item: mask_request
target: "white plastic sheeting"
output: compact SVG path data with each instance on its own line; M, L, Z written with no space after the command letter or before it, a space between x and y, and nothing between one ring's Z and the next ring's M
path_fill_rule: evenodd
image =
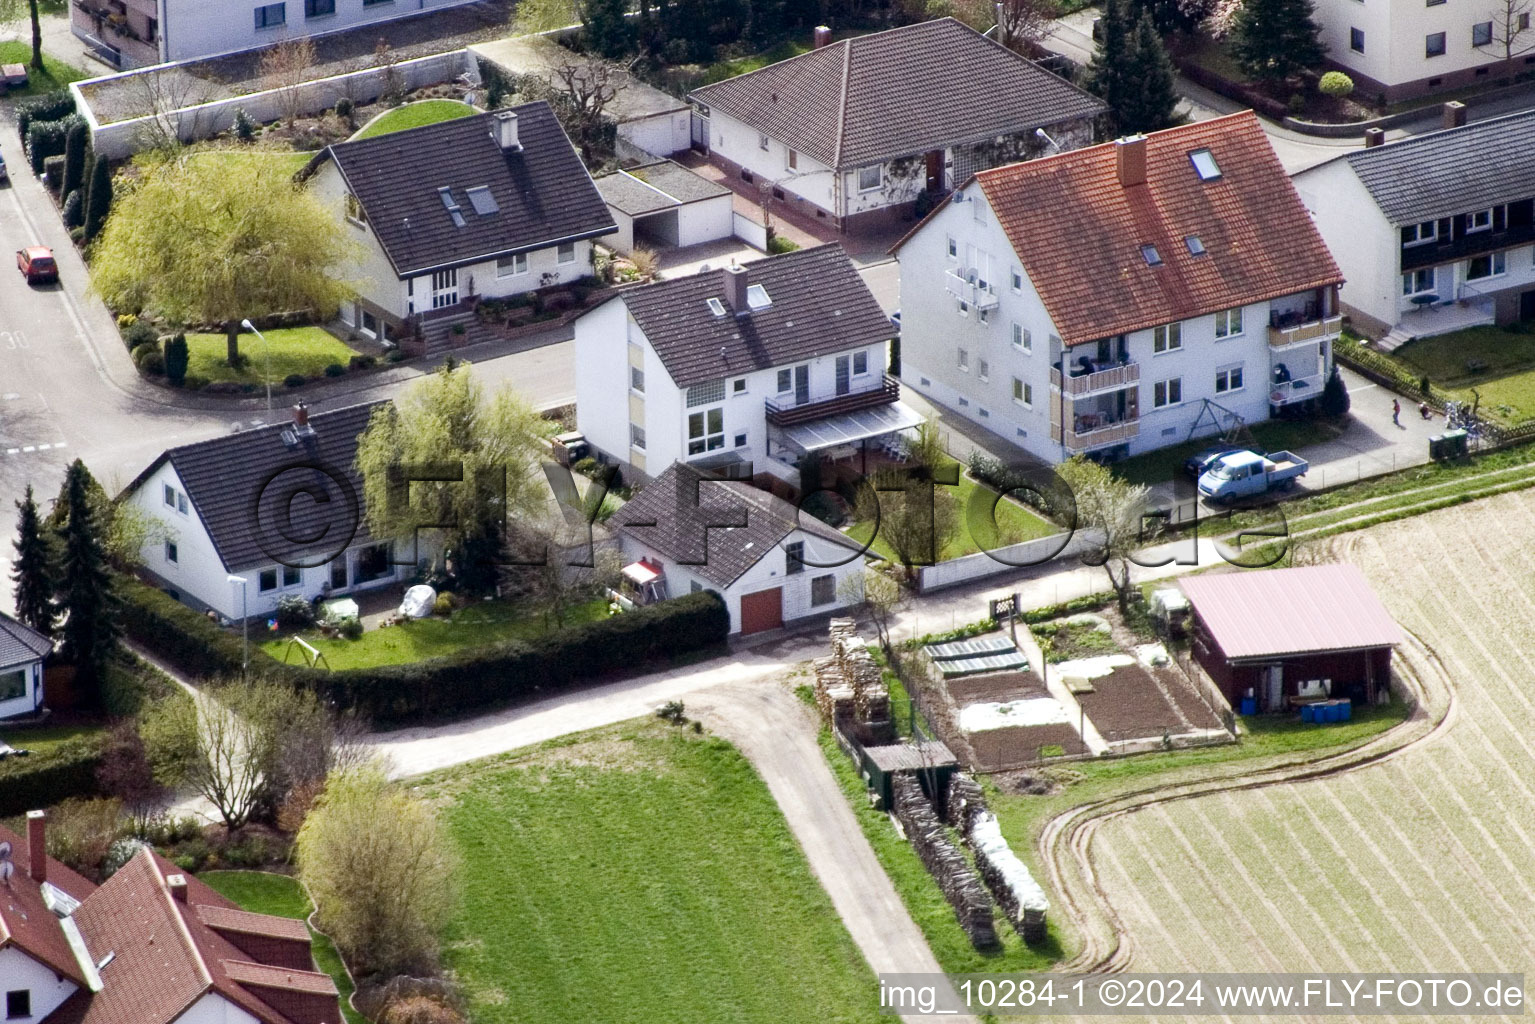
M988 811L978 816L972 826L969 838L974 849L988 859L1017 899L1017 905L1026 911L1044 912L1048 910L1048 900L1042 887L1034 880L1026 867L1013 852L1003 836L995 815ZM1007 902L999 898L999 902Z
M1037 697L1003 703L991 702L966 705L959 713L959 726L966 733L988 730L1058 724L1069 724L1070 720L1061 704L1051 697Z
M417 619L424 618L432 614L437 596L433 587L426 585L416 585L407 589L404 595L400 609L401 614Z

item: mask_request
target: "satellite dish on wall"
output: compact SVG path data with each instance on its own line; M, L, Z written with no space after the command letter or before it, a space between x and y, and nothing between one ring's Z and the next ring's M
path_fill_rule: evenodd
M8 841L0 841L0 883L9 887L10 880L15 870L15 865L12 859L12 844Z

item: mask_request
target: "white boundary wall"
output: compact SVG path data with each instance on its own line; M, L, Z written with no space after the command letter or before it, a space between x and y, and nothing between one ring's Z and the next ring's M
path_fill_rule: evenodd
M311 81L298 86L300 116L307 116L333 107L338 100L347 96L360 105L371 102L388 91L388 75L398 75L398 88L403 92L456 79L467 74L474 85L479 83L478 68L470 52L461 49L399 62L390 67L374 67ZM240 108L259 124L283 118L285 109L280 90L268 90L208 102L159 115L168 133L172 127L184 143L208 138L231 127ZM116 89L132 90L132 78L179 68L179 64L164 64L70 84L77 107L89 124L94 152L115 159L124 159L145 148L146 131L156 118L153 114L102 124L82 88L110 80Z
M918 568L916 589L922 594L1000 574L1025 572L1037 565L1075 555L1097 542L1080 530L1071 535L1060 533L1000 548L991 553L981 552Z

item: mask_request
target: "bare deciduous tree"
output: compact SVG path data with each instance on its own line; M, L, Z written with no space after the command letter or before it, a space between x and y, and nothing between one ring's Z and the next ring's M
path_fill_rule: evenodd
M1058 12L1054 0L1000 0L995 6L997 18L997 41L1008 48L1027 55L1054 32L1054 20Z
M1535 49L1535 32L1532 32L1531 19L1532 0L1501 0L1489 14L1492 28L1489 42L1477 45L1478 49L1494 48L1502 53L1502 59L1509 60Z
M203 115L200 109L214 98L214 85L178 67L169 67L158 71L145 71L126 76L112 85L97 105L97 117L106 122L143 119L136 132L140 149L168 150L201 136Z
M1131 578L1132 555L1156 533L1154 528L1148 528L1146 518L1148 487L1126 482L1101 465L1077 456L1062 464L1056 471L1073 493L1076 505L1077 528L1102 533L1095 549L1083 554L1087 564L1102 565L1117 596L1121 611L1127 611L1134 588Z
M556 107L562 116L567 132L575 138L585 161L592 162L595 145L601 136L606 113L612 103L628 86L634 60L620 61L609 60L595 54L579 54L566 51L557 59L551 60L547 65L553 87L561 93L564 102ZM560 112L561 105L568 109Z
M291 127L301 112L303 101L302 87L311 77L317 61L315 46L311 38L305 36L286 38L263 52L260 57L259 70L263 86L274 93L286 124Z
M906 593L898 582L884 573L870 569L859 575L848 575L838 587L840 600L849 605L862 603L865 613L875 628L878 640L888 659L894 664L896 653L890 632L893 619L906 605Z

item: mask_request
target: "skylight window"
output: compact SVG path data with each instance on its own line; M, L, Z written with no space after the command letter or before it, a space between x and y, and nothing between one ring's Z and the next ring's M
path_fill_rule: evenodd
M462 228L466 224L461 208L453 196L449 188L444 187L437 190L445 208L450 214L456 227Z
M1189 153L1189 158L1197 174L1202 181L1212 181L1220 178L1222 173L1211 151L1207 149L1199 149Z
M1198 256L1203 255L1207 250L1199 237L1194 235L1185 236L1185 243L1190 254L1194 256Z
M771 305L771 300L764 286L760 284L749 285L747 292L747 303L749 308L753 310L764 308Z
M1145 261L1148 266L1157 266L1162 263L1162 259L1155 245L1149 244L1141 245L1141 253Z
M722 317L727 313L723 303L719 298L711 297L706 300L709 308L713 314L718 317Z
M466 189L466 194L476 213L481 216L488 216L499 212L499 207L487 186L479 186Z

